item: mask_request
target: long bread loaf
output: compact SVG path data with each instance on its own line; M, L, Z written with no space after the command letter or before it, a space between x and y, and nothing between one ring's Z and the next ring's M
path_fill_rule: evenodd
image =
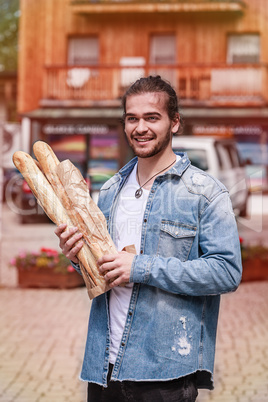
M96 260L100 259L100 254L113 253L117 253L106 227L106 222L102 213L90 197L87 185L79 170L69 161L64 161L60 163L52 149L48 144L42 141L37 141L33 146L34 153L44 173L68 214L74 225L78 227ZM71 187L75 183L80 185L75 187L75 192L68 194L69 186L65 183L69 183ZM82 196L76 203L77 196L82 191ZM66 178L72 171L72 177L66 180ZM98 241L98 246L95 245ZM64 188L63 182L65 182Z
M36 162L31 156L24 152L18 151L13 156L13 161L15 165L22 174L42 208L52 221L58 225L66 223L69 228L75 225L74 224L55 192ZM86 271L83 276L88 280L87 286L88 290L92 287L101 287L93 293L93 297L98 294L102 293L106 290L107 286L103 277L99 273L96 264L96 260L93 256L87 244L84 244L82 248L78 254L78 258ZM94 274L92 268L94 268Z

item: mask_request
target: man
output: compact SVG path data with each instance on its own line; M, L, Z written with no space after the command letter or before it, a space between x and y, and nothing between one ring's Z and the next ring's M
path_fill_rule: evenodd
M189 401L196 401L198 387L213 389L213 367L220 294L236 290L241 278L240 248L235 219L227 190L220 182L191 165L187 155L182 153L175 155L172 149L172 135L178 132L180 125L177 97L172 87L158 76L139 79L130 87L123 98L125 135L136 156L101 188L99 199L99 206L107 219L109 229L118 251L134 243L137 255L123 251L116 255L107 255L99 260L99 269L105 276L111 290L93 300L85 355L81 377L88 382L88 401ZM76 255L81 246L81 236L76 229L65 231L66 226L62 225L55 230L60 239L60 245L65 255L74 262L78 262Z

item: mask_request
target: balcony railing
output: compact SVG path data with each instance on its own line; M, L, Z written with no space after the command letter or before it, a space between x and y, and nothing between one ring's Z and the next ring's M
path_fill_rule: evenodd
M182 103L191 105L263 105L268 103L267 65L224 65L166 65L126 66L122 67L116 66L52 66L45 69L42 105L54 105L87 106L93 103L119 100L127 87L137 79L143 76L158 74L169 81L178 92Z

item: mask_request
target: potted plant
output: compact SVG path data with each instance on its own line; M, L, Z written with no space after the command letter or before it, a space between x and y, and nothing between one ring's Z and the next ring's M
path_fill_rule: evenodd
M242 281L251 281L264 280L268 280L268 247L263 245L264 244L245 245L243 240L244 239L240 238L241 251L242 261L243 268Z
M84 281L81 275L77 273L67 258L56 250L48 248L41 248L40 251L36 252L23 251L10 261L10 266L16 267L18 274L18 283L20 287L26 288L30 287L43 288L59 288L63 289L76 287L79 286L84 286Z

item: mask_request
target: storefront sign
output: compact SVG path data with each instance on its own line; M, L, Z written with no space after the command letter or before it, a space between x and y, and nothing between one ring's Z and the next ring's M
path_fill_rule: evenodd
M56 134L62 135L62 134L66 135L77 134L95 134L99 135L108 134L109 132L109 127L108 125L86 124L45 124L42 129L43 133L47 135Z
M211 135L218 136L231 137L235 135L261 135L263 131L263 130L261 126L254 125L236 126L214 125L208 125L204 126L198 125L194 125L192 131L193 135L207 135L207 136Z

